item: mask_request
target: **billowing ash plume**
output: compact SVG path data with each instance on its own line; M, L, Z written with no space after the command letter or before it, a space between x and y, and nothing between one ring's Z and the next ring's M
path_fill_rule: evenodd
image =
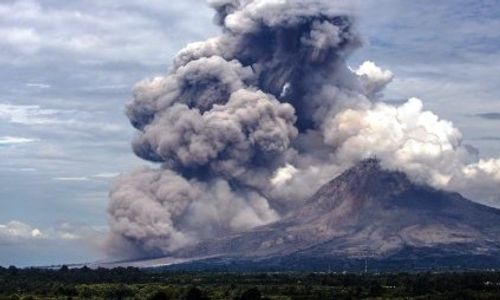
M421 100L413 99L398 107L380 103L382 89L392 80L393 74L368 61L355 71L345 61L351 53L362 45L362 40L356 31L355 19L347 2L326 0L210 0L209 4L216 10L216 22L222 29L222 36L189 45L177 54L170 74L141 82L135 88L134 99L127 107L127 115L138 133L133 143L134 152L143 159L158 163L158 168L145 168L121 177L112 187L109 211L113 250L132 255L163 255L202 240L274 222L300 204L321 186L347 167L364 158L377 157L385 167L405 171L416 181L444 188L466 191L485 200L497 191L500 180L500 160L490 160L467 164L472 159L467 146L462 145L460 132L449 122L441 120L431 112L423 111Z

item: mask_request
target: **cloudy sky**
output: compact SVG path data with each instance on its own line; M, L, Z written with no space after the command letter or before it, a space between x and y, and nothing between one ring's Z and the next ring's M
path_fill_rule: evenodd
M100 246L107 232L107 191L113 178L145 163L134 157L130 150L130 140L134 133L124 114L124 104L130 99L132 86L139 80L166 72L174 54L187 43L205 39L216 34L217 30L212 23L212 13L201 0L165 1L99 0L2 0L0 5L0 265L37 265L91 261L104 258ZM464 133L465 142L477 148L484 157L500 157L500 77L496 73L500 68L500 0L475 1L471 0L442 1L362 0L357 4L361 30L366 40L366 46L351 58L350 65L355 66L368 59L395 72L396 78L384 94L389 101L400 102L410 97L418 97L424 101L426 108L451 121Z

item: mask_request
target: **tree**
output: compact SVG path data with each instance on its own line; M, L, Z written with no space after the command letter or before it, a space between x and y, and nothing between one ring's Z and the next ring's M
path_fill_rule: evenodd
M196 287L191 287L187 292L185 296L185 300L204 300L203 294L201 290Z
M60 272L65 273L69 271L69 269L67 265L63 265L59 270Z
M240 298L240 300L259 300L263 297L262 296L260 292L257 288L251 288L243 293Z
M16 267L12 265L8 267L8 271L10 275L14 275L18 273L18 271L17 267Z
M148 300L169 300L171 299L169 295L166 292L162 291L157 291L152 294L152 295L148 297Z

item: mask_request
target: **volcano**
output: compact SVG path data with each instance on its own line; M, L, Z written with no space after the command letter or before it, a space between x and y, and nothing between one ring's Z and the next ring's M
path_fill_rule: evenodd
M443 191L411 182L403 172L384 170L376 159L369 159L361 162L323 186L301 207L275 223L230 236L202 242L193 247L176 252L167 261L182 262L168 267L174 269L269 270L325 270L333 268L345 270L365 268L367 264L378 270L395 269L480 269L500 267L500 210L482 205L464 198L460 194ZM161 264L161 259L155 262Z

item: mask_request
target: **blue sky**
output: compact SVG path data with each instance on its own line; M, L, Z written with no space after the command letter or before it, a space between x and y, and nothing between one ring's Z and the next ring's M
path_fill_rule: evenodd
M114 176L146 163L134 157L130 150L130 140L134 133L123 112L134 83L144 78L164 73L176 52L189 42L206 39L218 32L212 22L212 13L201 0L166 1L162 0L135 1L129 0L84 1L38 0L0 1L0 265L32 265L92 261L103 257L100 246L107 232L107 191ZM500 77L496 74L500 67L500 0L473 1L469 0L445 1L364 0L357 3L361 29L367 45L350 59L353 67L368 59L395 73L396 78L384 94L390 101L401 101L414 96L421 98L428 109L453 122L464 134L465 142L477 148L484 157L500 157Z

